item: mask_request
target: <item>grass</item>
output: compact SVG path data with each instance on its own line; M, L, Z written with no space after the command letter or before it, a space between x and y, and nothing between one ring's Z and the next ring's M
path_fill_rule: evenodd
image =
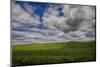
M96 45L95 41L81 42L76 42L70 41L72 42L68 42L54 43L40 43L42 44L37 43L24 45L23 43L23 45L19 45L13 46L12 51L12 58L13 56L12 61L13 65L22 66L26 65L30 65L45 64L60 63L66 63L79 62L94 61L96 60Z

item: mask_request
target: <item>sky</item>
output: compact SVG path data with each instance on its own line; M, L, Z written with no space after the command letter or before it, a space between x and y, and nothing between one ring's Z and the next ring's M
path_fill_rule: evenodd
M12 3L12 20L11 24L12 32L12 43L14 44L37 43L43 43L60 42L73 41L77 41L82 40L80 41L89 40L94 40L95 38L95 31L96 17L95 13L96 9L95 6L78 5L66 4L51 3L35 2L19 1L15 1L17 2Z

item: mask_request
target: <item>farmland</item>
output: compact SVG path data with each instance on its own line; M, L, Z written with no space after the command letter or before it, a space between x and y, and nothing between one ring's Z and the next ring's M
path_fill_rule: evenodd
M24 45L25 44L20 45L16 45L12 46L12 64L17 66L32 65L44 64L48 64L63 63L67 63L80 62L95 61L96 59L96 43L93 39L93 41L88 41L76 42L72 41L68 42L52 43L35 43Z

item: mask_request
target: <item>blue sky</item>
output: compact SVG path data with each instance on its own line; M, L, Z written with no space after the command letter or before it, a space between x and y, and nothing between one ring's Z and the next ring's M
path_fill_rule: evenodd
M57 42L68 41L75 40L73 41L80 40L90 40L95 39L95 7L93 6L84 6L76 5L78 6L73 5L61 4L48 3L32 2L20 1L16 1L12 6L12 42L15 43L26 43L43 42Z
M34 2L34 4L31 2L25 2L17 1L16 4L20 4L22 8L26 11L28 10L24 7L25 4L30 5L33 7L36 7L35 12L35 13L41 17L42 15L43 17L43 13L44 13L46 8L50 6L49 5L48 3L42 3Z

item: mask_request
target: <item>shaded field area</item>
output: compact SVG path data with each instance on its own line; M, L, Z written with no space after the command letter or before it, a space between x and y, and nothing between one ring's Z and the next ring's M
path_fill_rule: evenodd
M67 63L80 62L96 61L96 41L79 42L75 42L71 41L69 42L53 43L37 43L24 45L24 44L22 45L18 45L12 46L12 64L16 66L32 65L49 64L63 63Z

